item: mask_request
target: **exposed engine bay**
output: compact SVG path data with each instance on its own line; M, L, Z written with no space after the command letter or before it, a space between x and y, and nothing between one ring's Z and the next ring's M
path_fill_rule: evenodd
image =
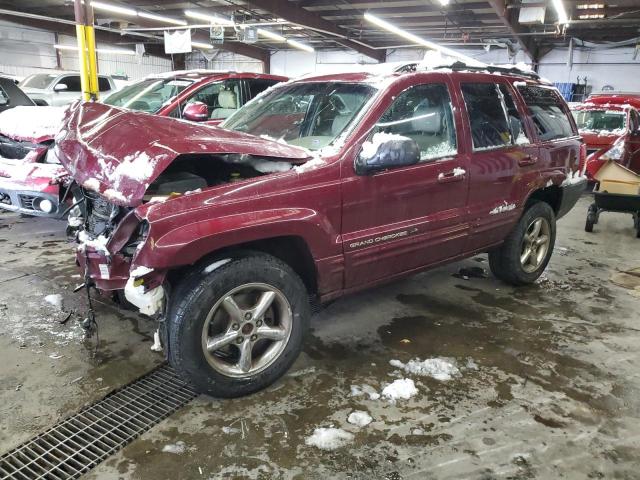
M152 202L162 202L188 194L195 193L203 189L265 175L257 169L268 170L268 165L280 165L284 163L254 156L237 154L226 154L213 156L191 155L181 155L149 185L143 198L143 203ZM119 223L133 208L120 206L112 203L102 195L89 189L79 187L83 197L81 201L83 204L71 209L68 219L68 235L75 238L80 230L86 232L84 236L93 239L100 237L108 238ZM134 254L137 247L137 239L143 238L144 231L132 236L132 243L125 246L123 253L128 256Z

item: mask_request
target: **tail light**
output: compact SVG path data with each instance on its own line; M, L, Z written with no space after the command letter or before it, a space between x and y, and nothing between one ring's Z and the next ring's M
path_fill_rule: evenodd
M587 148L585 143L581 143L580 147L578 168L583 176L586 169L587 159Z

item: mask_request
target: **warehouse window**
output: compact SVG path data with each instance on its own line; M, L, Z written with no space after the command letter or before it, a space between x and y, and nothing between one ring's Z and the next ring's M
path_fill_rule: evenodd
M373 132L383 132L401 135L415 140L421 150L421 161L428 161L447 156L455 155L457 151L457 143L449 93L446 86L442 84L423 84L408 88L399 95L381 118Z
M571 123L563 108L563 102L557 93L553 89L533 86L519 86L518 89L523 97L526 104L530 109L537 133L541 140L545 141L574 136L574 134Z
M497 148L513 144L511 129L502 100L502 96L495 83L463 83L461 87L470 123L474 150L483 150Z

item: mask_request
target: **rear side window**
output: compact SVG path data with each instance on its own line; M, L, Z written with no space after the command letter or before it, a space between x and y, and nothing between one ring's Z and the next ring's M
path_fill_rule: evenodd
M522 119L517 109L511 93L505 84L500 84L499 89L504 101L504 103L514 143L521 145L531 143L526 133Z
M102 92L108 91L112 88L107 78L103 77L98 77L98 81L99 91Z
M463 83L461 87L470 123L474 150L483 150L512 145L512 133L511 126L507 119L506 113L501 94L496 84L490 83Z
M0 105L6 105L10 103L10 99L9 96L2 87L1 85L0 87Z
M81 81L79 76L67 76L60 80L57 84L63 84L67 86L67 92L82 92L81 85Z
M531 112L532 118L536 128L537 134L543 142L545 141L575 136L569 119L563 108L563 102L557 93L552 89L533 86L518 86L518 89Z
M248 82L250 94L250 98L252 98L278 82L274 80L258 79L251 79L246 81Z
M401 135L415 140L420 148L422 162L457 154L457 148L455 130L450 98L447 87L443 84L423 84L411 87L402 92L395 100L376 125L374 132L384 132Z

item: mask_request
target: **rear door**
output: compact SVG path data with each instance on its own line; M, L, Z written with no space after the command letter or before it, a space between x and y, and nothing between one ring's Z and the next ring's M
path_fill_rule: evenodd
M413 138L421 149L421 162L415 165L391 169L367 176L357 176L351 163L346 161L343 167L343 241L346 265L345 287L350 288L365 285L453 257L461 253L467 236L466 207L468 184L467 165L464 156L458 154L458 140L456 125L460 120L458 113L453 111L449 81L446 75L437 75L438 81L411 85L403 90L399 85L388 94L390 104L367 138L371 139L374 133L385 132Z
M471 226L471 232L466 250L475 251L501 241L511 229L522 208L522 177L529 171L533 172L538 160L539 148L531 142L530 135L523 120L523 112L518 110L511 88L505 80L494 77L467 76L462 78L459 86L466 112L466 126L469 130L471 139L471 149L469 167L471 185L469 195L469 215Z
M525 104L531 118L536 137L540 147L538 172L543 175L547 173L561 172L568 173L579 169L581 141L569 110L565 102L555 88L541 85L518 85L517 89Z

